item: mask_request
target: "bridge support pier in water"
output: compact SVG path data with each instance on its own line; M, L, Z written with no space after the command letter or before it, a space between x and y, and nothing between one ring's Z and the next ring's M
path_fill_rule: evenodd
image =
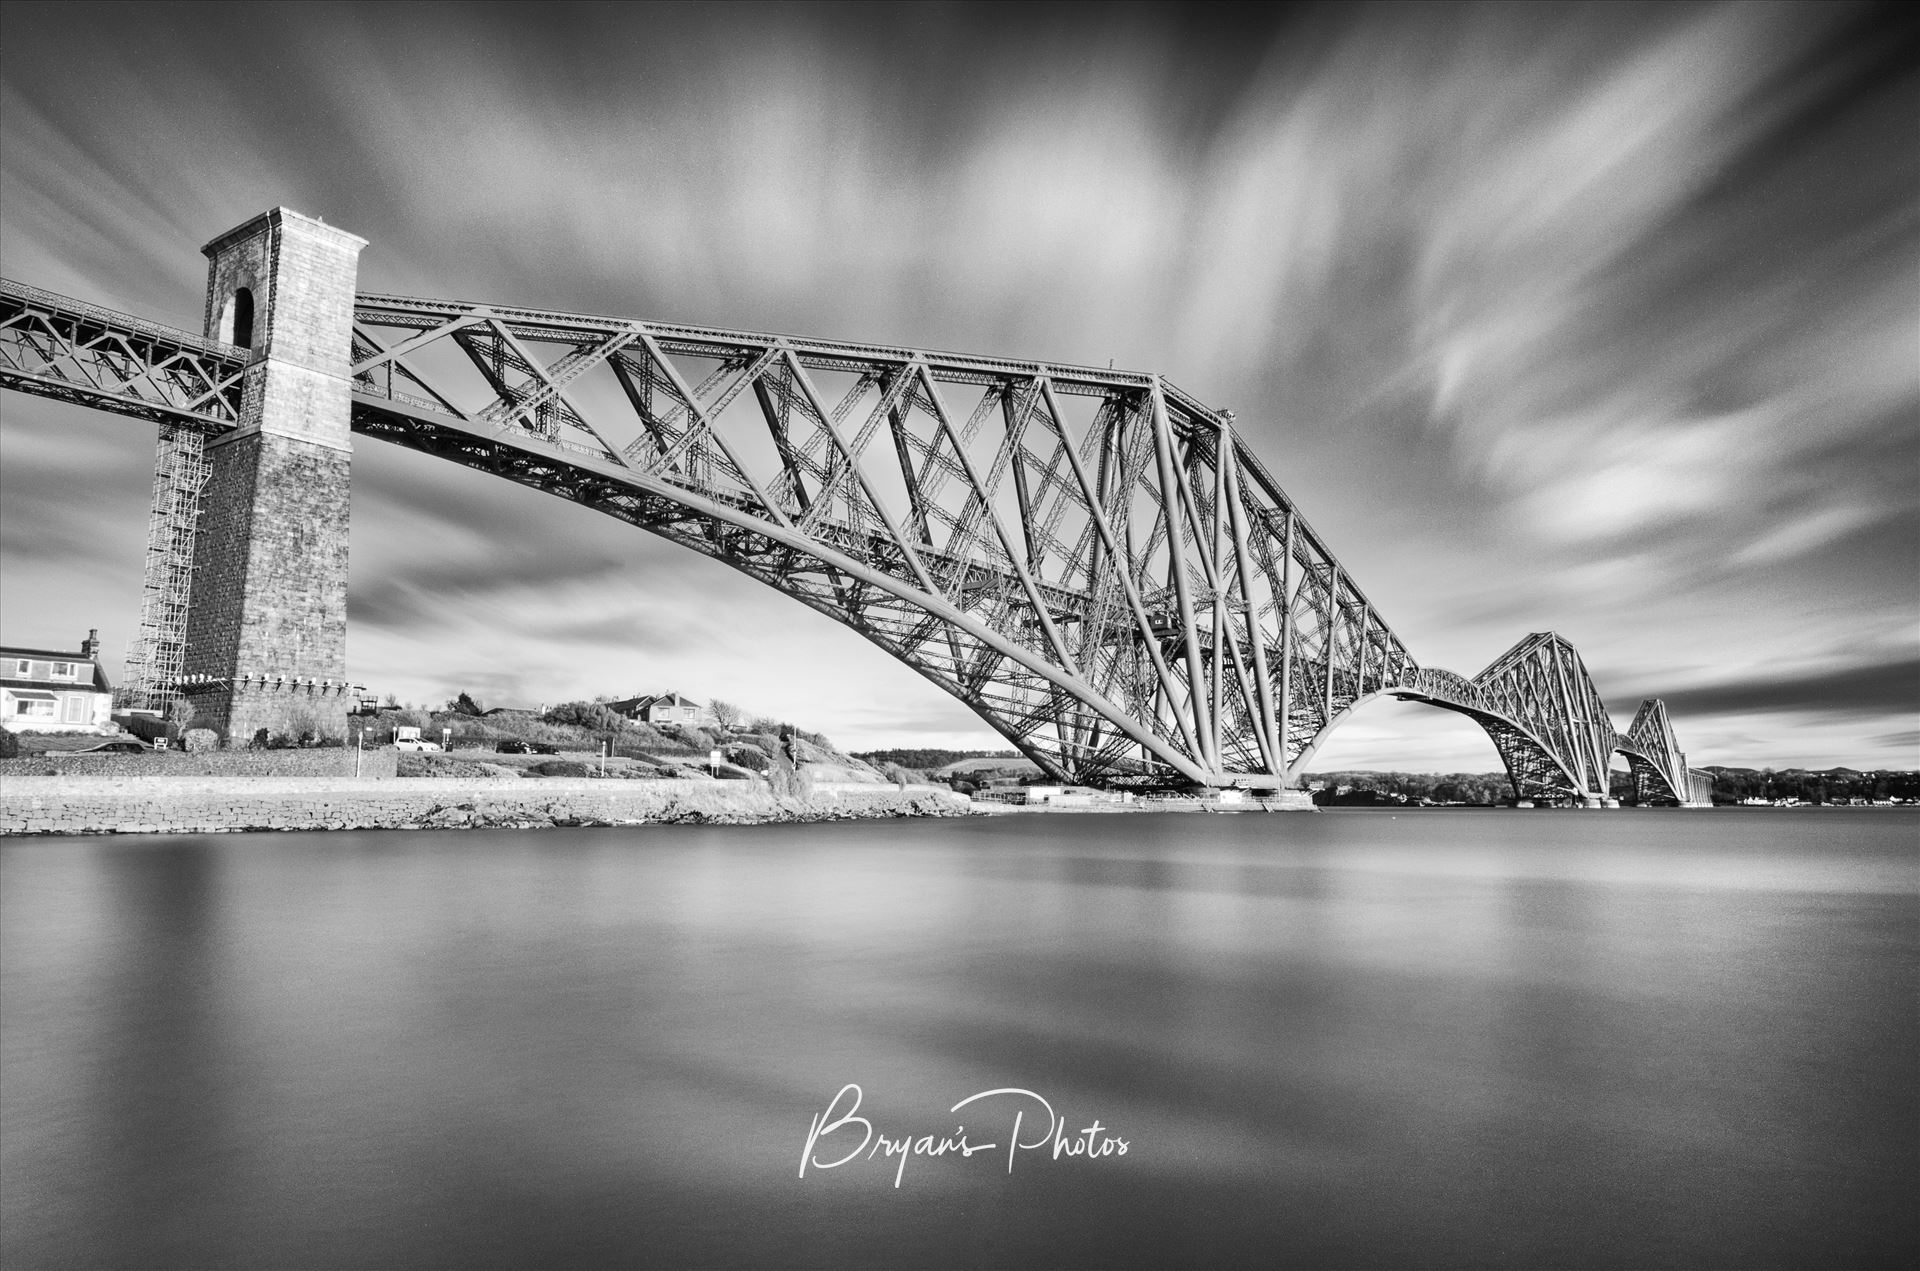
M349 700L345 654L351 440L349 365L358 255L366 240L283 207L253 218L205 245L209 274L205 319L207 336L249 349L238 428L203 443L207 470L192 547L193 569L177 691L194 704L196 724L224 732L237 745L264 728L273 733L343 736ZM163 435L161 445L203 442L201 438Z

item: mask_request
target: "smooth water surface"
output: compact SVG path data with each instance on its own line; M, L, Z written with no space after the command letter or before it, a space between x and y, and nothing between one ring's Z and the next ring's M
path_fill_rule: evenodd
M1089 1266L1892 1266L1915 1260L1920 1037L1920 816L1900 811L1625 811L1043 816L797 826L15 840L0 847L0 1206L6 1267ZM878 1135L965 1137L994 1150L834 1162L862 1140L853 1122L825 1134L801 1177L809 1128L849 1082ZM1096 1158L1008 1145L1045 1134L1038 1101L1002 1094L950 1112L966 1096L1009 1086L1045 1097L1077 1137L1128 1142Z

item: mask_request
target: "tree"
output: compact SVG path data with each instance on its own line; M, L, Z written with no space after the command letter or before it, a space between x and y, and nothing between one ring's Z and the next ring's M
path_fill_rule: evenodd
M576 726L602 732L617 732L627 728L627 721L602 704L587 702L569 702L549 709L543 717L547 723Z
M464 715L477 717L484 714L484 710L481 704L474 699L466 692L462 690L455 699L449 701L446 707L448 711Z
M716 698L710 701L709 710L716 722L723 728L730 732L734 730L746 714L739 705Z

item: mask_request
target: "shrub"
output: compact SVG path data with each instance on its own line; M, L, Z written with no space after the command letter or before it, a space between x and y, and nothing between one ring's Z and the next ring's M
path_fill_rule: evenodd
M590 777L596 774L597 770L580 761L554 759L531 765L525 770L537 773L545 777Z
M627 736L640 745L667 748L676 748L678 744L650 724L639 721L625 721L627 725Z
M759 773L766 773L772 764L768 756L758 745L736 743L725 748L723 753L729 763Z
M412 752L402 752L397 758L397 775L403 777L488 778L509 778L515 775L512 770L490 764L449 758L443 754Z
M661 764L659 771L660 775L667 778L684 780L705 778L711 776L704 767L694 768L679 764L669 764Z
M313 711L304 705L294 705L287 710L284 717L287 745L307 746L319 741L318 720Z
M20 750L18 739L12 731L0 727L0 759L11 759L19 757Z
M410 709L401 710L382 711L379 717L380 724L390 727L399 727L404 726L421 728L424 736L426 730L433 727L433 718L429 712Z
M218 748L218 736L214 730L206 728L196 727L187 729L183 736L184 749L190 753L208 753Z
M575 726L601 732L617 732L627 728L631 723L601 703L585 702L570 702L554 707L547 711L543 717L549 723Z

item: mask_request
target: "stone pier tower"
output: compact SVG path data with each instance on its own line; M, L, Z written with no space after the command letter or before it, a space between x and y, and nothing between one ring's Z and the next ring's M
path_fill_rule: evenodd
M196 721L242 744L263 727L273 733L343 736L349 700L345 656L350 477L350 347L358 255L366 240L290 210L278 207L228 231L202 248L210 262L205 334L254 351L245 375L241 427L207 445L208 474L194 549L184 657L184 689L196 707Z

